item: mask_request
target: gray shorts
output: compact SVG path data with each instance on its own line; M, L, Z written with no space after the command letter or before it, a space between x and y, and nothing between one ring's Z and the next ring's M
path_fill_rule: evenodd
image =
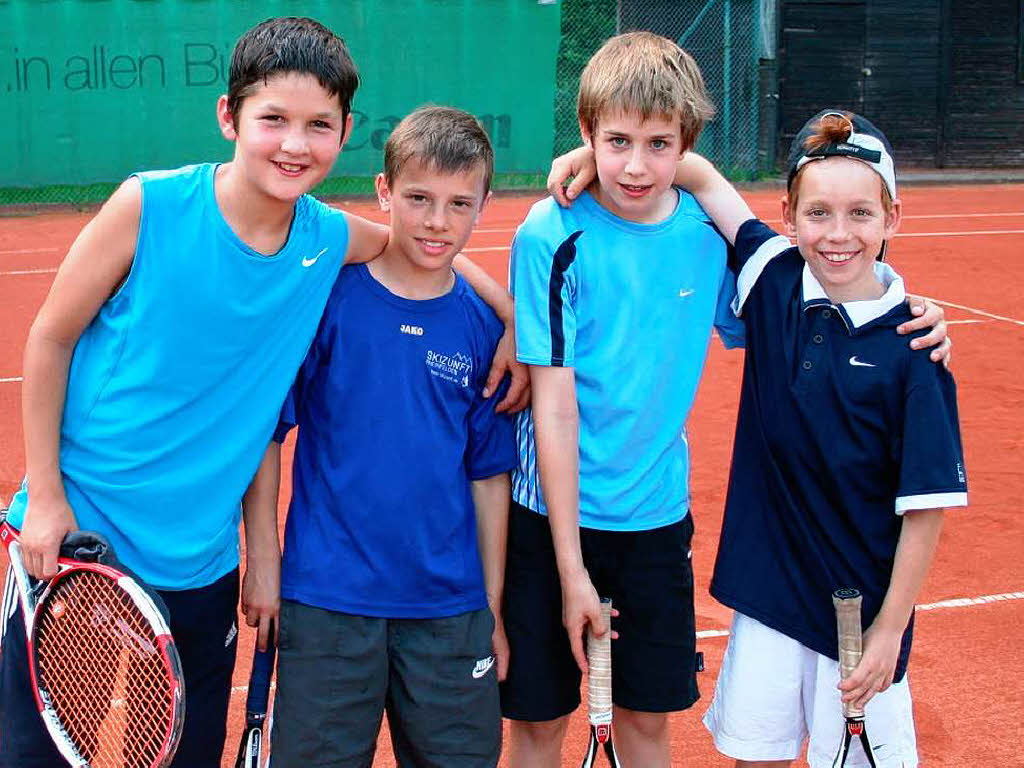
M271 746L273 768L304 768L308 766L342 766L348 768L371 767L383 713L387 710L391 739L399 767L406 768L494 768L501 749L501 721L497 676L490 647L494 621L489 608L439 619L388 619L354 616L282 600L277 685Z

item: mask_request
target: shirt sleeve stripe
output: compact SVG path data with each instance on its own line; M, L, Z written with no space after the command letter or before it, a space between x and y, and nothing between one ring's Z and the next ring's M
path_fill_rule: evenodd
M897 497L895 504L895 510L897 514L902 514L907 511L926 509L967 506L968 502L967 492L948 492L942 493L925 494Z
M741 316L743 306L757 280L769 262L784 251L792 247L792 244L788 238L782 235L777 235L761 244L755 252L744 265L737 278L737 294L732 303L732 308L737 317Z
M565 273L574 261L576 256L575 241L581 235L583 231L576 231L565 240L557 249L552 260L551 276L549 282L549 325L551 336L551 366L564 366L565 358L565 342L562 319L563 306L562 291L565 280Z

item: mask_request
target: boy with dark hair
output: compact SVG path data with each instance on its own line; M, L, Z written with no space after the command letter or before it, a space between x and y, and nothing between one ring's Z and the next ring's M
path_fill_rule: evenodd
M171 613L170 624L185 670L187 717L174 765L201 768L219 766L235 654L240 509L261 493L259 468L284 398L311 341L341 262L363 262L383 250L388 229L329 208L306 194L328 174L349 133L357 73L342 40L312 19L278 18L260 24L242 36L232 56L228 94L219 98L216 111L222 135L235 144L232 162L136 174L123 183L75 240L31 329L25 350L23 400L27 474L11 505L8 520L20 529L26 568L36 578L52 576L63 535L80 527L104 533L126 565L159 591ZM2 617L8 628L0 661L0 767L49 768L62 762L43 728L30 692L21 619L13 611ZM248 568L242 597L250 623L260 622L263 639L274 612L279 554L274 521L254 520L246 508Z
M930 361L925 350L912 351L892 331L910 318L902 280L881 258L902 217L891 148L881 130L859 115L825 110L809 120L792 144L782 221L797 246L756 219L734 189L703 158L688 156L680 182L694 193L735 248L739 273L735 310L747 324L747 351L726 508L711 593L736 612L713 703L704 718L719 750L747 768L790 765L807 743L807 762L814 768L831 767L843 732L842 701L866 710L866 731L873 739L869 756L855 743L848 763L893 768L918 765L912 707L905 673L911 644L914 606L938 542L944 507L967 505L967 492L953 378L945 368ZM863 595L864 653L858 667L840 684L833 591L853 587Z
M383 712L387 711L392 743L400 766L496 766L500 751L501 723L497 684L509 660L501 619L510 470L516 461L511 419L496 414L482 394L486 367L501 334L501 322L450 266L466 242L488 196L494 156L486 133L471 114L444 107L424 107L413 112L395 128L385 147L385 171L376 179L380 206L391 215L391 241L376 261L343 269L329 300L321 326L285 406L276 440L298 424L292 499L287 520L282 570L278 681L273 737L274 768L322 764L371 767ZM272 515L275 494L264 498Z

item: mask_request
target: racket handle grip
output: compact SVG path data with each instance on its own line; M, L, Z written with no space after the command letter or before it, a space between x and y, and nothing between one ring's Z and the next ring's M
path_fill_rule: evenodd
M246 704L246 712L259 712L266 713L269 699L270 684L273 673L276 650L271 638L265 651L261 651L257 648L254 653L252 670Z
M602 620L608 630L603 636L598 637L588 628L587 650L588 672L588 698L589 720L597 731L598 740L602 743L608 739L612 719L611 650L611 637L610 626L612 603L610 598L602 598L601 603Z
M863 647L861 613L862 597L858 589L846 588L834 592L832 598L837 620L838 648L838 656L840 675L843 680L848 678L861 661ZM848 718L864 717L863 708L856 707L849 703L843 703L844 716Z

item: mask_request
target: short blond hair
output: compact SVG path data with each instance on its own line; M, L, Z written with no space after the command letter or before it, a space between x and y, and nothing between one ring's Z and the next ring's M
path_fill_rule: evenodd
M577 104L577 111L580 122L591 135L595 133L600 116L619 112L638 114L643 121L658 115L679 118L684 152L693 147L703 126L714 114L714 108L695 60L671 40L649 32L637 31L612 37L591 57L581 76Z

